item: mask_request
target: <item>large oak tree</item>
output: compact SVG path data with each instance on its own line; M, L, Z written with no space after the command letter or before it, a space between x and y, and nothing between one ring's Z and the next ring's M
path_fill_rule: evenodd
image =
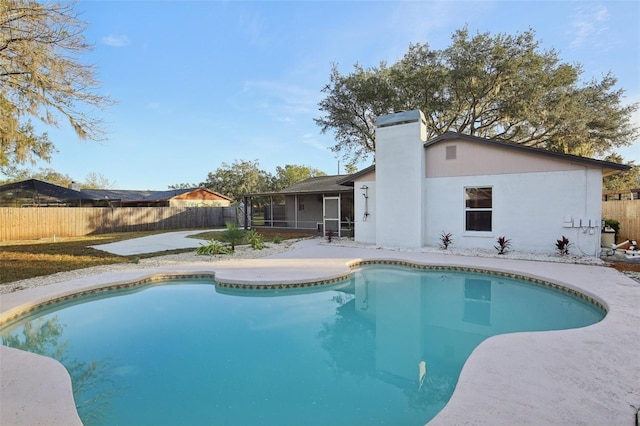
M624 90L616 87L616 79L610 72L599 80L581 81L583 71L579 65L562 62L555 50L542 50L533 30L515 35L480 33L473 36L464 28L453 33L451 45L444 50L431 50L427 44L412 44L402 59L390 66L385 62L366 70L357 63L350 74L342 75L334 64L328 84L322 89L326 96L318 104L323 115L315 120L323 133L334 132L336 140L333 151L341 154L348 161L354 164L375 152L375 120L377 116L400 110L420 109L425 114L429 138L449 131L512 142L576 155L604 157L618 147L629 145L638 137L638 129L633 126L631 117L638 104L622 105Z
M224 162L213 172L208 173L206 181L199 185L205 187L224 195L232 198L237 201L241 201L243 195L250 193L265 192L271 191L273 186L273 176L267 172L260 169L258 160L253 161L241 160L236 160L231 164Z
M232 164L224 162L213 172L208 173L207 180L199 185L230 197L239 202L244 195L251 193L262 193L278 191L307 178L326 175L321 170L311 167L292 164L288 164L283 167L276 167L276 176L259 168L259 160L250 161L246 160L235 160ZM182 185L174 185L175 189Z
M276 174L273 180L273 184L272 189L276 191L286 188L310 177L326 176L326 173L316 168L305 166L288 164L283 167L277 166L276 169Z
M31 119L50 125L57 126L63 121L69 123L80 139L102 140L104 133L100 119L91 114L111 103L110 99L97 93L98 86L93 65L83 64L79 59L93 48L85 40L83 32L87 24L80 20L74 10L75 2L21 0L0 0L0 172L5 167L41 159L48 160L56 148L45 133L37 134Z

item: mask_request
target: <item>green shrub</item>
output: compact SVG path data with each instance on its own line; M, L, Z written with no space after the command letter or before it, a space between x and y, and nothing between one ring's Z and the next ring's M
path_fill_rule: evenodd
M282 237L279 235L277 235L273 237L273 243L278 244L280 244L282 241Z
M353 223L351 219L352 218L347 217L346 219L347 225L347 237L349 238L353 238L353 233L354 235L353 228Z
M605 225L611 228L615 231L615 237L614 239L617 243L619 234L620 228L620 223L618 220L612 219L605 219Z
M246 233L246 239L250 246L255 250L261 250L265 248L265 245L263 237L255 230L251 230Z
M233 251L229 245L219 241L212 239L206 245L201 243L200 242L200 247L197 248L196 253L198 255L204 255L227 254L231 254Z

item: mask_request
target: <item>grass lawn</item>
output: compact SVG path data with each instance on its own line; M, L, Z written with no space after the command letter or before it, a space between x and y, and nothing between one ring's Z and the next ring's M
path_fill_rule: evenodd
M104 244L155 234L160 232L129 232L86 236L80 237L34 240L30 241L20 241L0 242L0 285L6 283L20 280L96 266L120 263L136 262L140 259L185 252L194 251L196 249L184 249L131 256L121 256L94 249L88 246ZM191 237L204 240L217 239L221 238L221 231L197 234ZM280 239L299 238L302 234L280 234ZM267 243L273 240L274 234L265 234L264 238Z

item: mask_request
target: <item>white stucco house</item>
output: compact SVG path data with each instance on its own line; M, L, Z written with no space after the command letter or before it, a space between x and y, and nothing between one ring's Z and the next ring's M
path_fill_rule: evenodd
M511 240L511 250L545 253L554 253L556 240L565 236L571 241L571 253L598 256L600 251L602 179L604 175L630 169L625 165L548 151L510 143L449 132L427 141L425 119L419 109L381 116L376 121L376 164L344 179L339 183L353 185L354 196L355 240L384 247L416 248L439 245L442 233L452 233L454 247L494 250L497 238L503 236Z

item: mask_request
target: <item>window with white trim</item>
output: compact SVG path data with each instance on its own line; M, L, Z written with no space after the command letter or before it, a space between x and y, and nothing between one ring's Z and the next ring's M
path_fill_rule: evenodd
M471 231L492 232L492 187L471 187L465 189L465 231Z

